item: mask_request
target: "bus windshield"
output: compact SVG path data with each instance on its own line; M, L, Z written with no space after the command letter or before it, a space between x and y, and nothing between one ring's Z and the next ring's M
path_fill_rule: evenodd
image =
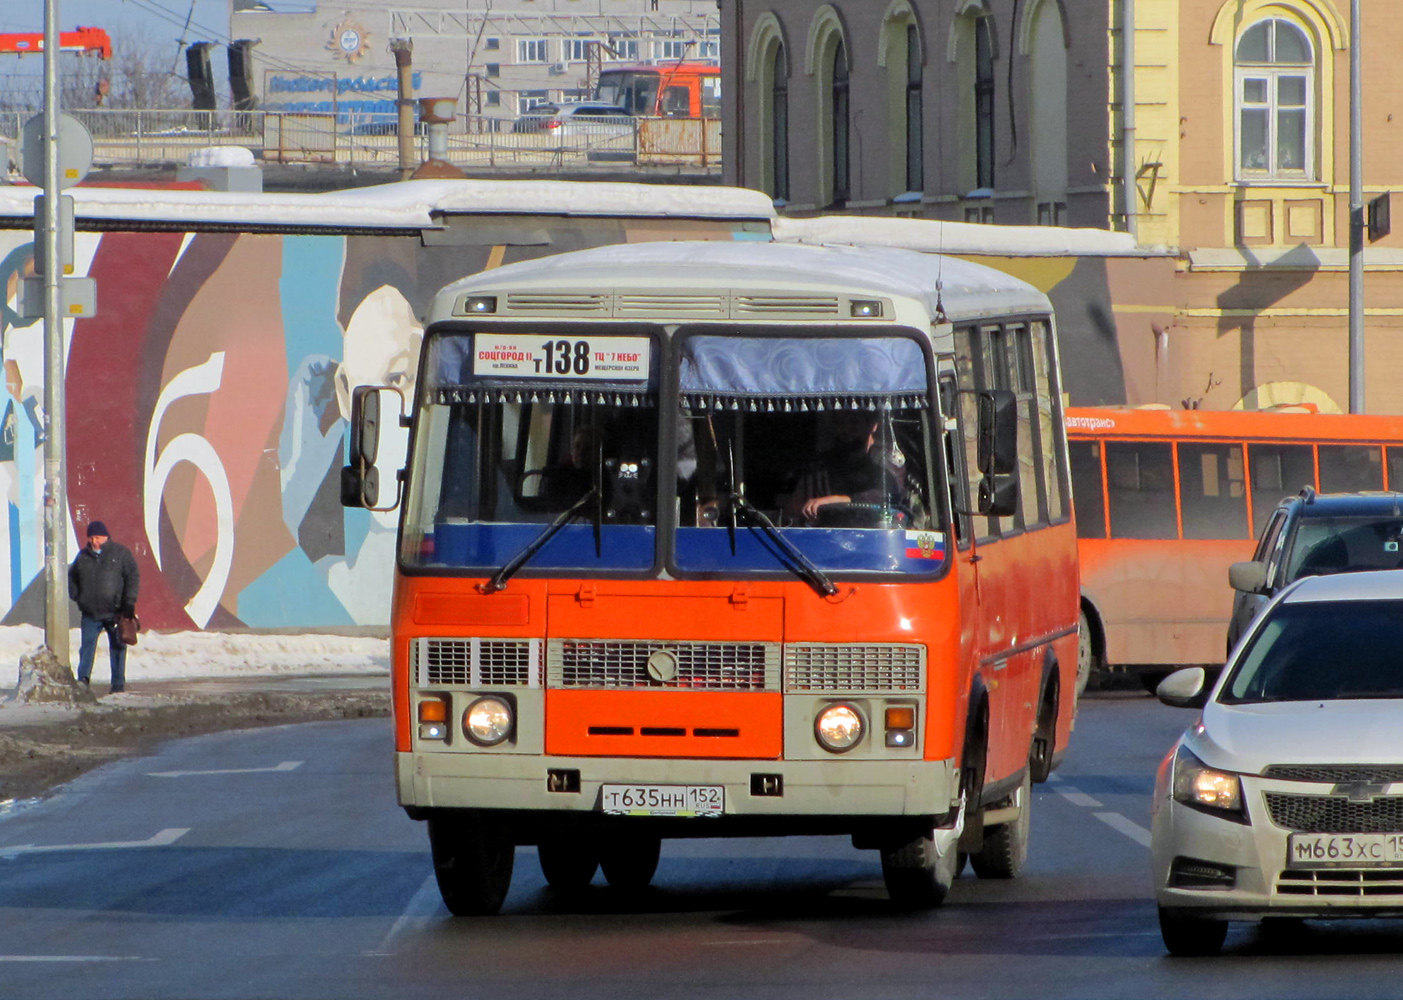
M750 337L697 335L682 343L680 372L682 405L679 433L677 567L684 571L733 573L745 569L771 569L789 561L766 521L822 570L921 573L941 568L946 553L940 519L931 507L933 435L924 357L916 341L903 337Z
M593 100L622 107L632 115L647 116L654 114L657 102L660 74L656 71L604 71L600 76Z
M657 461L656 353L650 336L564 337L554 334L451 334L431 338L421 390L402 555L405 565L498 567L508 562L593 489L600 503L588 504L531 559L532 568L642 570L654 565L656 515L654 477Z

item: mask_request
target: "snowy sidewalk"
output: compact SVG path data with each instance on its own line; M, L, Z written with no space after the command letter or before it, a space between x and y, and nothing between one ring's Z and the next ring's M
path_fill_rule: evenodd
M196 632L169 633L141 632L139 643L128 650L125 693L107 695L109 675L106 637L99 638L91 686L103 707L137 706L197 694L235 694L262 691L301 692L388 689L389 643L384 637L313 634L271 634ZM43 643L44 630L31 626L0 627L0 728L53 720L75 710L71 707L27 704L11 700L18 678L20 657ZM75 628L70 637L72 662L75 669L80 636Z

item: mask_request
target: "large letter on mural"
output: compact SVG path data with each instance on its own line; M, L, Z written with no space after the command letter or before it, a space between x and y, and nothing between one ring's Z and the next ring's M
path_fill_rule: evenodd
M144 502L145 529L157 566L162 564L159 517L165 486L175 466L188 461L206 478L213 492L217 525L215 553L208 575L185 608L198 627L204 628L212 617L227 583L233 560L233 503L228 477L218 454L208 440L194 433L182 433L170 440L157 458L155 454L158 431L166 411L176 400L189 396L212 393L220 387L225 353L215 351L205 363L178 373L160 393L153 413L146 444Z

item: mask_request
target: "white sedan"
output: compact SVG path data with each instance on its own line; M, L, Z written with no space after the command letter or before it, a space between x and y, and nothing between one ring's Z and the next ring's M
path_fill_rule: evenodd
M1203 708L1199 720L1183 734L1158 771L1153 808L1153 868L1162 937L1172 955L1209 955L1222 949L1229 921L1269 918L1349 918L1403 915L1403 571L1385 571L1303 579L1282 591L1255 621L1210 689L1201 667L1178 671L1162 681L1157 694L1166 704Z

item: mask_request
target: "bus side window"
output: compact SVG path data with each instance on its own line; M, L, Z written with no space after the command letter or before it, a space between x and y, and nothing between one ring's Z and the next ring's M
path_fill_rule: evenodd
M1104 496L1101 457L1101 445L1098 441L1073 440L1068 443L1070 460L1077 534L1078 538L1106 538Z
M1323 492L1351 492L1369 490L1381 490L1383 486L1382 459L1382 447L1378 445L1320 445L1318 449L1320 473L1320 487Z
M1403 490L1403 447L1388 446L1386 453L1387 488L1396 491Z
M1045 322L1036 322L1031 325L1031 339L1036 395L1041 480L1047 516L1050 521L1059 521L1065 514L1064 489L1059 460L1058 431L1060 424L1054 404L1058 390L1051 364L1051 326ZM1098 508L1101 501L1101 492L1098 486L1097 495ZM1098 455L1097 479L1100 480Z
M1173 539L1178 537L1173 468L1172 446L1165 442L1109 442L1105 444L1111 534L1112 538Z
M1184 539L1250 539L1244 475L1243 448L1242 444L1193 444L1181 442L1178 448L1183 535Z
M1252 500L1253 529L1258 532L1282 499L1295 494L1304 486L1315 486L1315 473L1313 449L1311 445L1250 444L1247 453L1250 470L1250 484Z
M967 480L960 464L961 457L956 447L960 437L958 416L959 396L955 374L944 371L939 377L939 399L943 424L940 437L945 462L950 504L953 509L951 513L951 522L957 545L968 542L968 522L965 516L955 511L970 510L970 500Z
M690 117L690 89L686 86L670 86L665 88L661 104L661 111L664 116L679 117Z

